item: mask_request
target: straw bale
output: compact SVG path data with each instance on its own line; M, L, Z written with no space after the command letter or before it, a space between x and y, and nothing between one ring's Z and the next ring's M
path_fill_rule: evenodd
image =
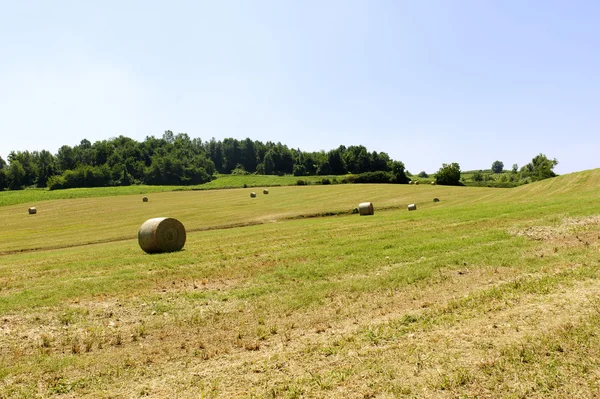
M148 253L161 253L178 251L182 249L186 241L186 232L185 228L181 222L173 218L161 217L150 219L143 223L138 232L138 241L141 248Z
M37 213L37 209L35 207L32 207L28 208L28 213L31 214L35 214Z
M417 209L416 204L409 204L408 206L408 210L411 211L415 210Z
M370 202L363 202L365 203L360 203L358 209L359 209L359 213L361 216L368 215L374 215L374 208L372 203Z

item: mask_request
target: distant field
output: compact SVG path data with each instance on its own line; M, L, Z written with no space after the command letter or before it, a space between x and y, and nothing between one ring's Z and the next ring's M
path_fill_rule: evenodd
M28 189L20 191L0 191L0 207L5 206L40 201L60 199L70 199L99 197L153 193L160 192L231 188L240 188L245 184L249 187L262 187L296 185L299 179L312 184L319 183L326 178L331 180L344 178L339 176L305 176L301 177L289 176L254 175L221 175L212 181L203 185L189 186L154 186L140 185L116 187L82 188L50 191L46 189Z
M600 393L600 200L600 169L564 176L511 189L417 185L321 185L272 187L267 195L258 189L145 192L133 192L64 199L29 200L27 189L18 205L0 206L0 398L58 397L251 398L396 398L525 398L599 397ZM137 246L136 231L146 218L174 216L185 224L189 235L183 251L170 254L147 255ZM362 201L372 201L376 208L373 217L350 213ZM39 214L27 215L27 206L36 205ZM408 212L405 205L416 202L418 211ZM142 193L149 197L149 203L141 203Z

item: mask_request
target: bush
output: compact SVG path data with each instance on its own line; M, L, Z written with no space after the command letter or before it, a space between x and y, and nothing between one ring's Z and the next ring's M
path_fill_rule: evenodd
M388 172L378 171L376 172L368 172L362 173L356 176L354 182L357 183L391 183L392 175Z
M307 185L307 181L299 179L298 181L297 179L296 185L301 186Z
M328 178L324 178L321 180L321 184L323 185L327 185L331 184L331 182Z
M461 185L460 181L461 177L460 167L458 163L453 163L451 164L443 164L439 170L436 175L436 183L440 185Z

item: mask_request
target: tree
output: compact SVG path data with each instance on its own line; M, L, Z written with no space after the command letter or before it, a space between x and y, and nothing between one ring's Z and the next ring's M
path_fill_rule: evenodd
M15 160L11 161L8 173L9 187L12 190L18 190L23 188L23 180L25 177L25 170L22 165L19 161L15 159Z
M0 191L4 190L4 189L8 188L9 181L8 180L8 175L5 168L0 168Z
M425 171L421 171L418 175L418 177L423 178L428 178L429 176Z
M0 158L0 169L3 169L7 167L7 164L5 160L4 162L4 158L3 160L1 156Z
M394 183L407 184L409 180L405 173L405 166L402 162L398 161L393 161L392 164L392 177L391 181Z
M541 153L534 157L531 162L521 169L525 172L525 173L531 177L533 181L541 180L556 176L552 169L559 163L556 159L549 160L544 154Z
M496 160L498 161L493 162L491 169L493 172L494 173L502 173L504 165L503 162Z
M451 164L443 164L439 170L436 175L436 183L442 185L460 185L460 167L458 163L453 163Z
M516 164L513 164L512 169L512 173L517 173L518 169L518 164L514 163Z

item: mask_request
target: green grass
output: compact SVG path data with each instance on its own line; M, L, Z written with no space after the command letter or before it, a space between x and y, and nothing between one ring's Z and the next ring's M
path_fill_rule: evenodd
M142 203L140 193L40 201L37 215L28 215L24 203L0 207L0 349L0 397L199 397L549 397L596 397L600 344L594 332L600 325L600 215L600 170L592 170L511 189L400 185L321 185L273 187L268 195L249 196L251 189L150 192L150 202ZM147 219L158 216L176 217L188 228L188 239L183 251L169 254L146 255L136 243L137 228ZM366 217L350 213L362 201L373 201L376 215ZM417 203L417 212L407 212L406 204Z
M116 187L82 188L60 190L34 189L0 191L0 207L5 206L30 203L49 200L66 199L96 198L100 197L143 194L177 191L185 191L232 188L255 187L294 186L300 179L308 184L320 184L324 178L333 181L341 180L345 176L304 176L300 177L292 176L248 175L218 175L215 179L208 183L202 185L188 186L156 186L140 185Z

